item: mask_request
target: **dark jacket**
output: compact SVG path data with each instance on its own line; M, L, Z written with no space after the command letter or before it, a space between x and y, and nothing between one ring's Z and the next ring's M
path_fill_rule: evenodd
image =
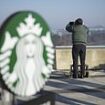
M87 27L83 25L71 25L73 26L68 25L67 24L66 29L68 32L72 32L72 43L75 44L86 44L87 43L87 39L88 31L89 31Z

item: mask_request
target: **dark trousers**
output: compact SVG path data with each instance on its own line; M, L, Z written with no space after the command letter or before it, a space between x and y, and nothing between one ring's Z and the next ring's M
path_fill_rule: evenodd
M73 67L73 77L76 78L78 77L78 57L80 57L80 63L81 67L80 65L81 69L80 67L81 71L81 75L82 73L84 76L85 70L85 63L86 49L86 45L82 44L75 44L74 46L73 44L72 51Z

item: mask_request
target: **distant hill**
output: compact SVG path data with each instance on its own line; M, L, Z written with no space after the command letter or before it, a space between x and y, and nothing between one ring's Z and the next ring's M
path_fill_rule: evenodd
M88 37L88 45L105 45L105 28L101 26L97 26L95 27L90 27L89 29L90 31ZM59 29L54 32L53 33L53 37L52 35L54 45L57 46L63 46L61 45L65 46L64 45L67 46L71 45L72 43L72 36L70 32L69 34L66 30L62 29Z

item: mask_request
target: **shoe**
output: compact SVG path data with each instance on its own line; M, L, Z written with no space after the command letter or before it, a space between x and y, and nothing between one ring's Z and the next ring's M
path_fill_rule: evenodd
M73 78L78 78L78 75L73 75Z

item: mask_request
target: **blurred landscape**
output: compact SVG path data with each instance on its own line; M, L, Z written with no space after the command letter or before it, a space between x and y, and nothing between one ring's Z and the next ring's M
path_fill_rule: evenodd
M91 45L105 45L105 27L101 26L96 26L94 27L89 27L89 28L88 43L86 44ZM53 30L53 35L52 36L53 42L55 46L68 46L72 45L72 34L68 32L64 29L56 29L58 30Z

